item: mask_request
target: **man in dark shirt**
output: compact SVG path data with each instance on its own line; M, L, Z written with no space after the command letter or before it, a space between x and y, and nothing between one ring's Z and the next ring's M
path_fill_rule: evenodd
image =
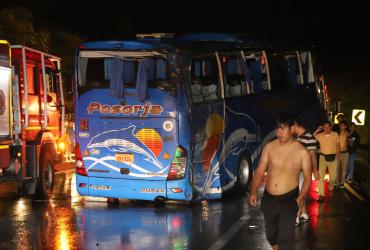
M349 167L347 179L348 182L351 183L353 178L354 165L356 157L356 153L358 146L360 142L360 136L357 131L357 127L355 123L351 122L350 126L349 145Z
M302 118L301 120L299 116L294 120L293 133L296 137L297 135L297 141L298 141L309 151L311 158L312 170L316 181L320 179L320 175L317 164L317 154L316 154L318 147L318 143L314 136L304 128ZM307 221L308 219L307 211L305 201L304 199L302 208L299 212L298 216L297 216L295 225L299 225L300 221ZM303 180L303 174L301 171L300 178L300 188L301 188Z

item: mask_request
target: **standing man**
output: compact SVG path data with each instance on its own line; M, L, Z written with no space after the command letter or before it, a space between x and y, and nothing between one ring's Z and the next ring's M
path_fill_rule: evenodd
M360 136L357 131L357 127L355 123L351 122L350 127L349 146L349 168L347 180L350 184L351 183L353 179L353 175L354 167L356 156L356 152L360 142Z
M349 160L348 144L349 132L347 131L347 127L346 123L343 119L339 124L339 130L340 128L339 137L339 153L337 171L337 179L336 183L337 187L342 188L344 188L344 180L345 180L348 168Z
M73 161L72 154L72 153L74 150L74 124L71 118L68 121L66 128L67 147L66 154L66 161L71 162Z
M298 117L294 120L293 132L296 137L297 135L297 141L298 141L309 151L311 159L312 169L314 176L315 180L320 180L320 175L317 163L317 156L316 152L318 148L317 145L317 141L314 136L310 133L304 128L302 120ZM308 219L306 204L305 200L303 200L302 205L302 209L298 215L296 219L296 221L295 225L299 225L300 221L307 221ZM304 179L304 177L303 172L301 172L299 178L299 185L301 191Z
M311 181L311 167L310 156L307 150L298 142L293 137L293 119L286 115L282 115L277 119L276 130L277 139L270 142L265 146L262 152L257 169L255 173L249 198L249 203L253 206L257 206L257 189L262 183L266 171L265 189L261 204L261 209L264 215L266 235L267 239L274 250L277 249L292 249L294 224L297 214L301 207L304 198L309 189ZM304 175L304 180L301 192L299 190L299 175L302 170Z
M319 196L317 201L321 202L324 201L324 177L326 173L326 169L328 168L330 177L329 184L329 189L331 192L334 188L334 184L336 180L337 176L337 162L339 151L339 143L338 134L332 131L332 126L330 122L326 121L323 126L319 126L317 130L314 133L315 138L316 138L320 145L320 151L321 151L319 159L319 172L321 177L322 177L319 181Z
M345 118L343 114L339 114L337 117L338 124L334 124L332 127L332 131L339 133L340 130L339 125L341 121L345 121Z

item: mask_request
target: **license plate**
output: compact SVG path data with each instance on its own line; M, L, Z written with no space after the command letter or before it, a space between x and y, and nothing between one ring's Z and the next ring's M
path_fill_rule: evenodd
M90 184L90 188L92 189L99 190L111 190L111 187L107 185L102 185Z
M116 154L115 157L116 161L119 162L126 163L130 163L134 162L134 155L132 154Z

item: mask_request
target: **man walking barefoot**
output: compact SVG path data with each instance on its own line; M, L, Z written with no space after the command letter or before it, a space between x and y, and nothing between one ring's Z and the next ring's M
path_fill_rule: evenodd
M276 131L277 139L267 144L264 148L253 180L249 198L249 202L252 206L256 206L257 202L257 189L262 183L266 171L265 190L261 203L261 209L264 215L265 223L266 237L273 249L292 249L294 225L298 212L301 208L303 200L310 187L312 173L310 156L308 151L298 142L293 137L293 121L292 117L286 115L282 115L277 118ZM299 191L299 175L302 170L304 179L301 191Z

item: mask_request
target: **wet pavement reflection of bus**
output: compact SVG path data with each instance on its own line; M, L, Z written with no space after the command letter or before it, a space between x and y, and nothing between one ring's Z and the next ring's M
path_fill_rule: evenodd
M78 196L72 188L70 197L63 197L57 192L54 198L48 202L34 201L28 198L19 198L11 195L0 198L0 249L128 249L205 249L217 240L219 236L235 223L248 209L244 200L231 198L224 201L214 201L204 206L198 205L190 207L184 203L174 202L158 205L152 202L120 200L119 204L107 204L106 200L101 198L92 198L85 200ZM74 183L65 179L72 187Z
M13 195L1 196L2 192L6 189L16 189L8 184L0 183L0 249L156 249L270 249L264 234L263 216L260 211L249 207L245 196L232 196L220 201L214 201L189 207L183 203L167 203L162 206L158 206L151 202L145 202L121 200L119 204L108 205L105 199L98 198L85 200L78 196L73 189L69 191L57 181L56 186L69 192L70 196L64 197L59 192L55 193L54 198L47 202L33 201L28 198L20 198ZM310 218L308 222L300 224L295 230L295 249L365 249L370 243L367 230L362 228L370 223L369 202L361 201L349 191L350 186L346 185L346 189L339 189L327 194L327 199L322 204L310 199L307 203L308 213ZM67 174L63 182L70 186L74 186L72 172ZM316 183L314 181L310 191L310 198L316 198Z
M102 248L105 249L181 249L188 248L189 240L192 228L192 212L189 208L163 211L152 207L120 208L122 207L108 208L105 203L99 206L95 203L92 207L80 209L77 213L77 226L82 241L86 249Z

